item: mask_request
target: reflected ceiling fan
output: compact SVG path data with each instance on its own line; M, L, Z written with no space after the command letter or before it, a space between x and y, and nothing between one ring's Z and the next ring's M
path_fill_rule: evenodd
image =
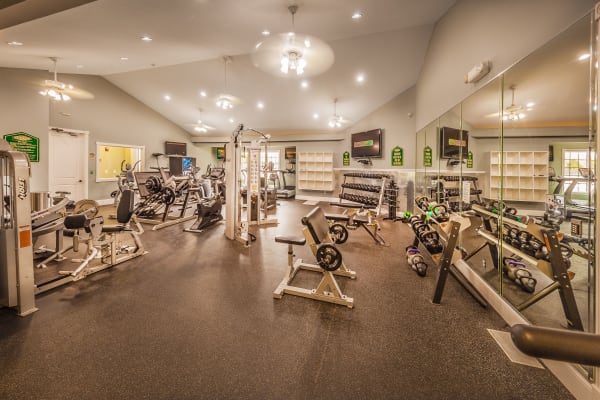
M337 105L338 99L334 97L334 112L333 116L329 119L328 126L332 128L338 128L351 121L336 113L338 112L337 111Z
M50 57L50 59L53 63L53 79L46 79L42 85L43 89L39 91L39 94L45 96L49 97L56 101L68 101L73 98L82 99L91 99L95 97L92 94L84 90L76 88L71 84L59 81L57 71L57 63L58 59L55 57Z
M517 121L526 118L526 111L532 111L535 104L532 102L527 103L526 106L520 105L515 103L515 95L516 85L512 84L509 88L511 91L511 104L504 108L502 115L502 119L505 121ZM498 117L500 113L496 111L496 113L487 114L486 117Z

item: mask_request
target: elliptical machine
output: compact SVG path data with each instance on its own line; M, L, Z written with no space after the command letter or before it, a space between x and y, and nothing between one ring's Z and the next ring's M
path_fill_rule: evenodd
M203 231L207 228L222 220L223 220L222 212L222 206L224 202L224 184L225 172L224 168L212 167L210 164L207 168L207 173L201 176L206 181L210 181L212 185L207 188L203 184L196 188L189 188L190 192L197 192L199 199L196 212L197 218L196 222L188 228L183 230L187 232L194 232L198 233Z

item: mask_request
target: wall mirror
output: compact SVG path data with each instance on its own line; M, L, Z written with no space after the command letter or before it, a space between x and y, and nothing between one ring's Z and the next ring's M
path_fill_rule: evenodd
M126 169L126 165L130 165L136 171L142 171L143 165L145 147L132 145L108 143L96 142L96 182L116 181L121 173Z
M426 127L417 133L417 146L445 146L450 138L468 139L467 155L451 156L453 150L438 148L433 151L434 167L423 170L420 190L435 201L447 203L454 212L470 219L472 225L461 233L460 245L464 248L464 260L477 275L506 300L509 307L533 324L562 329L573 329L595 332L595 237L596 155L595 116L596 112L594 87L597 77L597 58L592 52L595 24L589 14L523 59ZM445 180L447 176L458 176L458 199L451 197L456 193ZM592 371L585 369L584 373L593 380ZM553 251L546 243L557 243Z

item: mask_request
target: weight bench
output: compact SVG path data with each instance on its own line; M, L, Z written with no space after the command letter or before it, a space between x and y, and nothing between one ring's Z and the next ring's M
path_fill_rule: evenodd
M79 263L79 266L73 271L60 270L59 275L70 275L75 280L83 279L86 275L81 273L95 257L98 253L98 249L94 245L94 241L100 234L103 228L104 221L102 216L92 218L88 218L85 214L77 214L73 215L69 215L64 218L64 227L74 231L73 244L63 251L57 259L61 259L60 256L66 251L71 249L75 252L79 252L80 230L84 230L87 234L85 241L86 245L86 258L73 259L70 261Z
M330 233L329 222L320 208L316 207L302 219L304 237L276 235L275 242L288 244L288 264L285 276L273 293L273 297L279 299L285 294L289 294L326 302L343 305L353 309L354 299L343 294L336 280L335 275L356 279L356 273L345 266L340 252L336 247ZM300 269L322 273L323 277L315 289L308 289L290 285L296 274ZM316 259L318 264L308 264L299 259L294 262L293 245L305 245L307 241Z
M325 216L327 220L332 221L330 229L335 239L335 243L341 244L347 240L348 234L347 230L344 233L340 228L345 226L346 229L356 229L362 227L377 244L385 246L387 245L384 239L378 234L379 226L377 222L373 222L370 215L360 215L356 214L352 216L345 214L331 214L327 213ZM374 230L369 229L370 225L374 227ZM344 221L344 225L340 224Z

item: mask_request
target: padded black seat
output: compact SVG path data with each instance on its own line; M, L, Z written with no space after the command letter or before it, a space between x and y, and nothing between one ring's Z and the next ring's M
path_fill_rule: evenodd
M303 245L306 243L306 239L304 237L296 236L292 236L279 235L275 236L275 241L279 243L283 243L295 245Z
M325 213L325 215L326 219L334 221L346 221L346 222L350 220L350 218L348 215L344 214L338 214L340 213L335 214Z
M102 232L109 233L115 233L130 229L127 225L133 215L134 205L134 192L129 189L123 191L119 203L117 207L117 220L119 223L118 225L104 226L103 225Z
M325 215L320 207L315 207L311 212L301 219L302 224L306 226L312 237L315 243L315 244L328 243L330 242L329 229L329 224L326 219Z
M69 215L64 218L64 227L67 229L78 229L85 228L88 223L89 223L89 219L83 214L75 214L73 215Z

